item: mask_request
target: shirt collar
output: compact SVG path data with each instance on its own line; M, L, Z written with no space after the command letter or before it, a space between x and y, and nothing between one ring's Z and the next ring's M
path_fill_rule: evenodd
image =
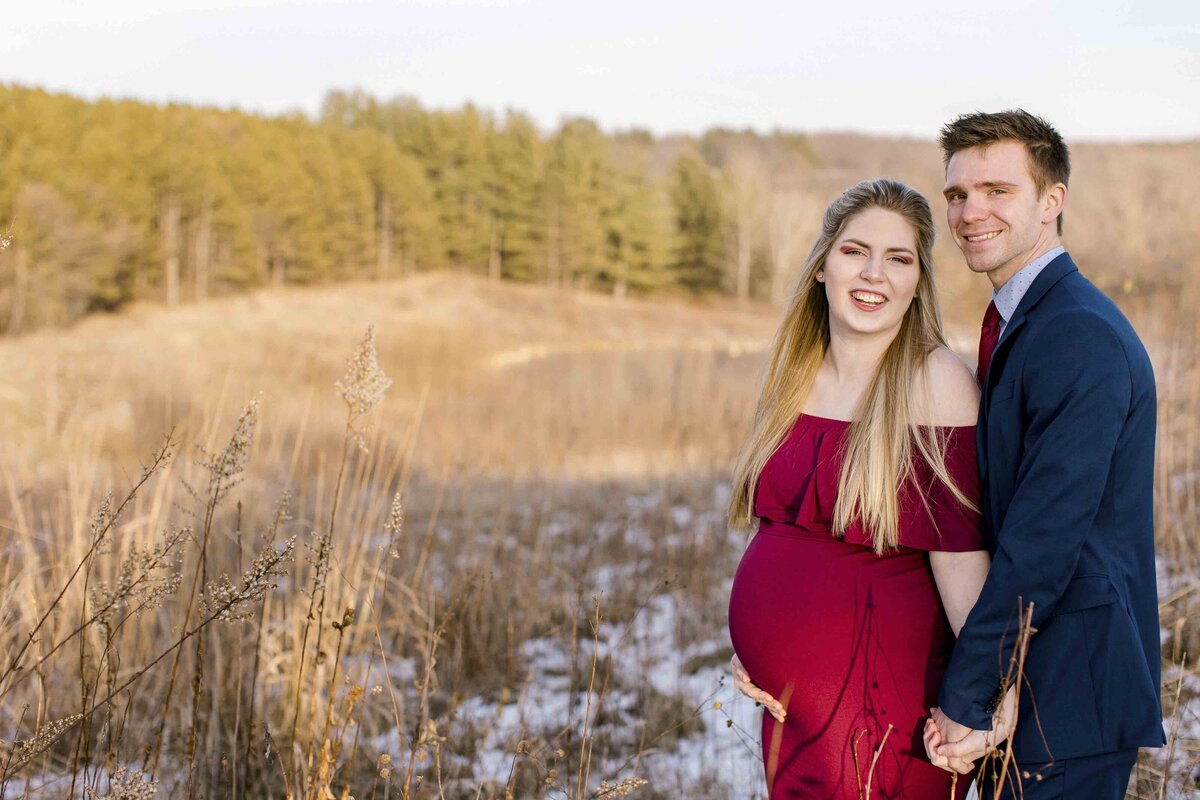
M994 292L992 299L1005 324L1010 320L1027 291L1037 277L1049 263L1065 252L1064 246L1058 246L1031 261L1006 282L999 290Z

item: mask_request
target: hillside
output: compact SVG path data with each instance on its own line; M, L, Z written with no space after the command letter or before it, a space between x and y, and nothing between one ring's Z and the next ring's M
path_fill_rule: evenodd
M272 288L173 309L143 303L116 314L92 316L69 328L0 340L0 364L8 378L0 389L0 415L10 491L14 477L55 485L73 457L81 456L104 477L118 474L175 426L184 438L209 431L241 404L260 394L270 422L266 435L268 449L286 447L290 464L342 432L332 385L343 374L345 357L373 322L382 366L395 382L374 424L373 438L399 447L414 424L422 431L417 463L429 472L471 460L463 445L469 442L476 470L493 473L546 471L538 464L558 447L557 435L574 429L568 461L582 471L647 470L668 444L661 438L684 423L705 428L724 412L745 414L762 351L777 319L775 309L760 304L741 311L728 302L701 304L669 299L616 301L606 295L486 281L462 274L439 272L401 281L304 288ZM743 422L740 418L704 458L725 457ZM719 359L732 359L745 386L712 369ZM668 421L668 416L695 406L687 420ZM710 380L717 391L694 384Z

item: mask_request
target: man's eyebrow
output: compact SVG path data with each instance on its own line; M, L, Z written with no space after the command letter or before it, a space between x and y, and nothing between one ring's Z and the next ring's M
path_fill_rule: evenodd
M984 181L978 182L975 186L985 189L999 187L1014 187L1018 185L1014 182L999 180L994 180L990 181ZM945 188L943 191L943 196L948 196L953 193L963 191L962 187L956 184Z
M885 252L904 252L911 255L915 255L911 249L902 247L893 247L885 249ZM871 249L870 245L856 239L850 238L845 240L846 243L854 244L866 249Z

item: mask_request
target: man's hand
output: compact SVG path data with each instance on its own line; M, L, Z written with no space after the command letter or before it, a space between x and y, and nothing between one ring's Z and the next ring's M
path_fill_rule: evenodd
M972 762L988 754L1010 736L1015 720L1017 702L1015 686L1008 690L993 719L992 730L976 730L968 728L952 720L940 709L931 709L932 717L926 724L925 739L927 754L935 765L964 774L972 768Z
M936 752L942 743L948 740L931 717L926 722L923 736L926 752L932 764L947 771L962 774L967 774L975 768L971 760L964 758L953 758ZM955 727L954 735L966 736L971 730L951 721L949 727ZM938 709L931 709L931 713L935 713Z
M756 702L764 706L777 722L784 722L786 715L786 710L780 702L756 685L745 670L735 653L731 660L735 688Z

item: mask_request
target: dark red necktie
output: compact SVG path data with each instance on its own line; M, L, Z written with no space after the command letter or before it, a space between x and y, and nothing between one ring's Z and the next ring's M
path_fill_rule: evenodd
M982 390L993 352L1000 336L1001 326L1001 317L994 302L989 302L983 321L980 335L977 372L977 380Z

